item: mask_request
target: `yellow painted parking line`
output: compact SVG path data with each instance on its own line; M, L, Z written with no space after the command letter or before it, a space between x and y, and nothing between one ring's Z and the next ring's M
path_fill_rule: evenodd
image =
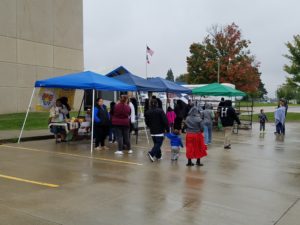
M119 163L125 164L134 165L142 166L144 164L138 163L136 163L127 161L117 160L109 159L98 157L85 156L76 154L68 153L55 152L46 150L42 150L31 148L22 147L6 145L0 145L0 148L3 147L17 149L25 150L30 151L32 151L44 153L49 153L58 155L62 155L75 157L88 159L99 160L108 162Z
M35 181L21 178L11 176L7 176L7 175L0 174L0 178L4 178L6 179L18 181L28 183L44 186L55 188L59 187L59 185L47 183Z

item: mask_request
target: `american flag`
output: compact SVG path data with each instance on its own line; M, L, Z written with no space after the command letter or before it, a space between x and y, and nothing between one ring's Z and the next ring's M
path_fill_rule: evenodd
M146 51L146 52L152 56L154 53L154 51L147 46Z

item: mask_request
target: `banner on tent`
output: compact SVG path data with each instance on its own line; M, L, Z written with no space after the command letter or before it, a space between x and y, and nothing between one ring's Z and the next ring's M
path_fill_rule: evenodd
M63 97L67 97L68 99L68 104L69 104L71 108L73 108L74 102L75 90L73 89L68 89L48 88L40 88L40 90L38 96L38 102L36 106L36 111L49 111L53 104L55 104L56 99Z

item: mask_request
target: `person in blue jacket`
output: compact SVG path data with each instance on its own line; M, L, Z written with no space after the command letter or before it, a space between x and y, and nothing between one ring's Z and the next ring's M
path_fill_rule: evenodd
M179 131L176 128L172 133L168 133L164 135L169 139L170 139L171 151L171 160L173 161L178 160L180 149L181 146L183 149L183 144L181 139Z
M106 150L109 148L105 146L105 140L109 133L110 117L106 107L103 103L103 99L99 98L96 101L96 105L94 109L94 136L96 140L95 141L95 146L96 150ZM101 143L101 147L99 146Z

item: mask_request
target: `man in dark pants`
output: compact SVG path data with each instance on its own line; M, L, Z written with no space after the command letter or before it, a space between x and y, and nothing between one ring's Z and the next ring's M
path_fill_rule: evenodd
M150 131L154 145L152 149L148 153L149 158L153 163L155 160L155 158L159 160L162 156L160 147L161 148L164 138L164 133L169 131L168 121L166 116L164 112L161 108L158 108L158 103L156 99L152 99L150 102L150 109L146 112L145 116L145 120L146 124L150 129Z

